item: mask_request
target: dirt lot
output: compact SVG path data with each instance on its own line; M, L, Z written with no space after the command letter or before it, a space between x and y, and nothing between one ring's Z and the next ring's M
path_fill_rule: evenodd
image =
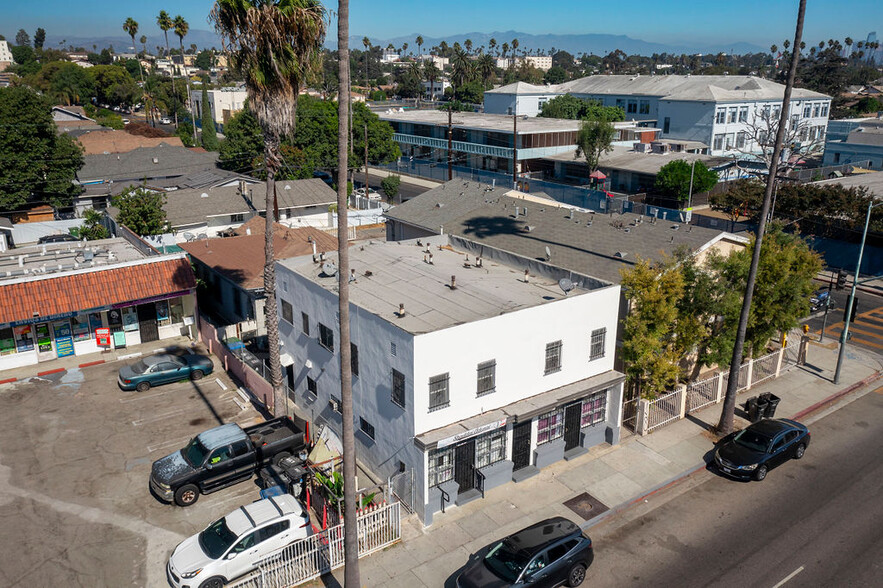
M151 462L183 446L193 435L221 423L253 421L260 416L252 407L242 410L234 401L235 387L217 363L215 373L197 382L177 382L141 393L121 391L115 384L120 363L109 363L0 386L0 587L51 586L166 586L165 565L170 552L179 541L237 507L259 498L259 490L255 483L244 483L203 497L187 510L159 502L147 489Z

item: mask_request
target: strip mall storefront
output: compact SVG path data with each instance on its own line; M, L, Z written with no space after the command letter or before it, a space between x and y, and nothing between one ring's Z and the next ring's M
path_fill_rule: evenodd
M73 355L79 356L182 335L194 336L194 319L196 311L195 280L184 256L164 256L133 263L88 270L43 275L29 279L0 282L0 318L7 321L0 324L0 371ZM52 295L63 291L65 295Z

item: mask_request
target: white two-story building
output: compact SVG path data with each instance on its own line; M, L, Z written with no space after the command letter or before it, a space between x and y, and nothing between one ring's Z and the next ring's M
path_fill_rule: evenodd
M495 486L524 479L557 460L574 458L599 443L619 443L623 375L613 369L620 298L620 286L457 237L440 235L419 240L368 244L351 249L350 320L357 459L380 477L413 470L414 509L427 525L436 511L480 497ZM276 264L281 344L294 363L287 370L287 384L301 414L341 434L337 276L321 263L291 259Z

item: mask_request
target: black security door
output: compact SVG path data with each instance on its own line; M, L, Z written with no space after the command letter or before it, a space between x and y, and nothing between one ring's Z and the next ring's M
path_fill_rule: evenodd
M139 323L140 337L142 343L159 340L156 307L155 303L148 303L137 306L137 314Z
M575 403L565 408L564 428L565 450L566 451L576 447L580 444L580 431L581 409L581 403Z
M458 491L460 493L470 490L474 487L475 440L471 439L455 447L454 474L454 478L459 486Z
M532 420L516 423L513 429L513 470L516 471L524 468L530 465L531 426Z

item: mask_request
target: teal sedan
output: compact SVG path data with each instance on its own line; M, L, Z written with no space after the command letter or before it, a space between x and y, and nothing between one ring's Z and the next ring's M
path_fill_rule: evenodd
M120 368L118 379L119 387L123 390L135 390L143 392L154 386L178 381L185 379L198 380L213 371L213 364L210 358L201 355L191 354L181 356L166 354L159 354L145 357L134 363Z

